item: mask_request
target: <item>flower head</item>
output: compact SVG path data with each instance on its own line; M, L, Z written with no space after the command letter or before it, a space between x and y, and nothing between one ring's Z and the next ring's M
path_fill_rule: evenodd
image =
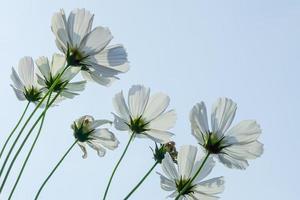
M170 153L169 154L173 160L173 162L177 163L177 159L178 153L175 146L175 142L171 141L169 142L164 144L160 144L160 148L155 142L155 149L153 150L154 160L158 162L159 163L161 163L164 158L166 153Z
M192 133L204 149L212 154L216 155L221 162L228 167L231 168L245 169L248 165L248 159L254 159L260 156L263 152L263 145L257 140L261 133L260 126L253 120L246 120L239 123L237 125L230 129L229 128L234 118L236 112L237 106L231 99L225 98L219 98L217 102L213 105L211 117L211 130L209 130L206 107L204 102L199 103L194 106L190 114L190 118L192 129Z
M97 151L97 153L100 157L104 156L106 152L105 148L112 150L113 150L118 147L119 142L113 133L111 132L106 128L97 128L105 124L110 124L111 122L107 120L96 120L91 116L87 115L81 117L75 121L74 122L71 126L74 132L73 133L78 142L77 142L80 147L84 153L83 158L87 157L86 145L88 145L92 148Z
M14 68L12 68L12 71L11 78L13 82L13 85L11 85L18 99L21 101L28 100L26 101L37 103L42 97L42 93L40 85L37 83L37 79L35 75L34 63L32 58L30 57L24 57L20 59L18 67L18 75Z
M54 54L51 62L50 64L47 57L41 57L36 60L36 66L37 64L39 70L37 75L38 79L38 83L44 87L47 90L51 87L55 80L63 71L66 65L66 61L64 56L59 54ZM76 76L80 69L73 67L69 67L71 68L67 68L63 74L59 79L53 91L56 92L60 92L60 96L64 98L72 98L77 95L79 91L83 91L85 87L86 81L81 81L69 83Z
M77 9L72 11L67 19L63 10L57 13L55 13L52 19L52 30L56 38L56 43L59 50L65 54L68 65L72 66L76 66L80 68L84 79L94 81L104 86L108 86L115 80L119 78L116 75L127 72L129 69L127 58L127 54L123 46L121 45L108 46L113 37L108 29L100 26L96 27L92 30L92 24L94 15L84 9Z
M182 200L182 199L186 200L205 199L213 200L218 199L217 194L221 193L224 189L224 181L223 177L214 178L204 181L202 181L212 170L215 164L212 158L208 158L206 161L202 169L195 179L191 182L190 182L196 173L196 172L204 160L204 157L200 158L199 154L197 158L197 147L191 145L187 145L181 147L178 154L178 165L176 166L168 152L162 162L162 168L165 175L160 174L161 185L161 189L172 192L168 197L174 198L180 193L187 184L190 184L187 188L182 194L179 199Z
M128 95L128 107L126 104L122 91L116 95L113 99L113 103L116 111L114 123L116 129L124 131L129 131L130 134L135 134L136 137L144 137L149 138L156 142L161 143L165 143L169 142L173 134L167 130L172 128L176 121L176 114L174 110L164 111L167 109L170 100L168 96L162 93L158 93L150 96L150 89L140 85L135 85L130 88Z

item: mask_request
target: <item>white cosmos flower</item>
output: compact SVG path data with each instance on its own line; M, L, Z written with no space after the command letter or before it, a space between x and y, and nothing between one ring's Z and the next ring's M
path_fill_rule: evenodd
M211 129L209 129L206 107L204 102L199 103L194 106L191 111L190 116L191 125L192 129L192 133L198 141L201 146L211 153L218 157L221 162L228 167L231 168L245 169L248 165L248 159L254 159L260 156L263 152L263 145L257 140L261 133L261 129L255 120L248 120L242 121L232 128L230 130L229 128L235 116L237 105L231 99L225 98L219 98L213 106L211 116Z
M72 11L67 19L63 10L53 15L51 28L56 38L56 42L57 46L66 56L69 65L80 67L84 78L98 83L105 86L109 86L114 80L119 79L116 75L127 72L129 69L127 58L127 53L122 45L107 46L113 37L108 28L97 26L92 31L92 24L94 15L84 9L77 9Z
M175 125L176 119L176 114L174 110L170 110L165 112L170 102L170 98L166 95L162 93L157 93L151 96L150 95L150 89L140 85L133 85L130 89L128 95L128 107L125 101L122 91L116 94L112 101L116 111L114 123L116 129L123 131L129 131L130 134L134 133L136 137L144 137L149 138L156 142L160 143L164 143L169 142L173 134L167 130L171 129Z
M47 57L41 57L36 60L36 66L37 64L39 70L37 75L38 79L38 83L48 90L51 87L55 80L64 69L66 65L66 61L64 56L59 54L54 54L51 62L50 64ZM77 74L80 70L79 68L71 67L70 66L63 74L60 78L53 91L57 92L61 91L60 96L64 98L72 98L78 94L77 92L83 91L85 88L86 81L82 81L74 82L69 83ZM65 86L63 85L68 84Z
M30 57L24 57L20 59L18 67L18 75L14 68L12 68L12 71L11 78L13 82L13 85L11 85L16 95L19 100L24 101L26 100L30 102L38 102L42 97L42 95L41 88L37 82L37 78L35 74L35 69L33 59Z
M193 178L200 166L204 160L203 153L200 159L201 152L200 151L197 157L197 147L190 145L185 145L180 148L177 161L178 165L174 163L168 152L162 162L162 169L165 175L160 174L161 186L162 189L167 191L172 192L168 197L173 198L177 197L177 196L188 182ZM223 192L224 188L224 177L219 177L203 181L208 175L212 170L215 164L212 158L208 158L200 172L194 180L186 190L180 197L179 200L213 200L218 199L217 194Z
M111 121L107 120L96 120L91 116L87 115L81 117L75 121L74 122L71 126L71 127L74 131L74 137L78 140L78 144L84 153L83 158L87 158L87 154L86 145L90 146L92 148L97 151L97 154L101 157L105 156L106 151L105 147L106 148L112 150L116 149L118 146L119 142L113 133L111 132L106 128L98 128L101 126L105 124L111 124Z

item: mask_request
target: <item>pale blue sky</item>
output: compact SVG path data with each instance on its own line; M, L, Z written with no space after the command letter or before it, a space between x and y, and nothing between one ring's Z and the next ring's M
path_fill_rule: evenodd
M132 84L139 83L151 87L153 91L163 91L171 96L171 108L175 108L178 114L178 121L173 131L176 135L175 140L178 145L197 143L191 135L188 117L190 110L195 103L204 100L209 107L220 96L230 97L238 103L238 111L234 123L244 119L256 119L261 125L263 132L261 140L265 145L265 151L262 157L250 163L250 167L245 171L230 170L218 164L210 177L224 175L226 180L226 190L220 195L223 200L284 199L297 199L300 175L299 146L300 134L299 129L300 97L299 93L300 37L300 2L296 0L243 0L211 1L188 0L184 1L168 0L141 1L137 0L123 1L110 0L68 1L21 1L11 0L1 2L0 23L2 27L0 33L1 71L0 75L1 111L1 138L2 142L15 123L26 103L18 102L13 92L9 86L11 67L16 66L21 56L49 56L58 51L54 42L54 37L50 29L50 21L53 13L63 7L67 13L74 8L83 7L95 13L94 25L109 26L115 38L111 43L123 43L127 48L132 69L110 88L105 88L92 83L88 84L86 90L76 99L63 102L61 106L52 109L47 116L44 130L14 197L18 200L31 199L50 170L73 141L70 123L82 114L91 114L98 118L112 119L111 113L113 109L111 101L114 94L121 90L127 91ZM94 151L90 150L86 161L81 158L82 153L78 147L73 150L46 187L41 196L42 200L65 199L101 199L107 180L128 139L128 134L114 130L121 143L117 150L110 152L103 158L99 158ZM150 147L153 143L148 140L136 140L130 148L113 181L108 199L113 200L122 199L151 166L153 162ZM161 189L159 183L159 176L154 173L131 198L136 200L147 199L163 199L169 194ZM7 184L14 184L12 175ZM14 170L14 176L18 171L17 166ZM4 193L11 191L8 186ZM160 166L155 171L161 171Z

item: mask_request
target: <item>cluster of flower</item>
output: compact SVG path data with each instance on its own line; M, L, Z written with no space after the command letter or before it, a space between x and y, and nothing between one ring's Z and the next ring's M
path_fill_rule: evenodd
M162 189L172 192L169 197L176 199L186 199L193 200L197 199L208 200L218 199L217 195L224 190L224 177L219 177L203 181L212 170L215 164L214 157L229 168L245 169L248 165L248 160L259 157L263 151L263 145L257 140L261 132L260 126L253 120L246 120L229 129L235 116L237 104L228 98L219 98L212 108L211 119L211 126L209 126L206 107L204 102L197 103L192 109L190 115L192 134L199 145L200 151L196 146L190 145L181 146L178 153L174 144L171 140L173 134L169 131L176 123L176 114L174 110L167 110L171 98L160 92L150 96L150 89L141 85L133 85L128 91L128 101L126 102L122 91L116 94L113 99L113 105L115 109L114 120L96 120L91 116L82 116L71 125L75 141L44 182L36 196L37 199L43 187L67 154L77 143L83 152L83 158L87 157L87 145L98 152L98 156L105 156L106 149L113 150L118 147L119 142L115 135L106 127L102 127L106 124L113 124L117 130L126 131L130 134L129 140L121 157L115 167L108 183L103 199L106 198L112 179L127 150L130 143L136 138L148 138L159 144L153 150L155 164L125 199L129 198L157 165L161 164L164 175L159 173ZM18 99L34 103L36 108L25 123L24 128L39 107L44 108L44 110L33 127L41 120L42 122L48 108L68 98L73 98L85 89L86 81L93 81L104 86L110 86L112 82L118 79L117 75L127 72L129 68L126 51L122 45L109 46L112 36L108 28L98 26L92 30L93 15L85 9L76 9L66 18L63 10L53 15L51 28L56 38L55 42L62 54L54 54L51 62L45 57L40 57L35 61L36 69L32 58L26 56L20 60L17 73L13 68L11 77L13 82L12 87ZM70 82L80 72L85 80ZM1 192L14 161L13 160L2 184L0 191ZM0 170L0 177L11 153L11 150ZM8 142L11 138L11 133L1 152L0 158ZM10 199L22 173L21 171L11 194ZM22 129L12 146L12 150L23 130ZM23 170L30 155L30 151L23 166ZM31 132L31 130L23 142L25 143ZM32 149L39 135L38 134L33 145Z

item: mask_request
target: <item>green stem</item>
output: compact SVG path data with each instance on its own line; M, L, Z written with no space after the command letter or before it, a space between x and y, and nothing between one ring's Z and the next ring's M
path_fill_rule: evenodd
M4 151L9 141L16 130L21 122L24 116L27 111L28 108L30 104L30 102L28 102L21 116L16 125L11 132L9 136L6 140L4 146L3 146L0 154L0 158L1 158Z
M47 92L40 101L35 108L28 118L23 126L20 131L11 147L8 154L7 155L3 164L0 171L0 177L1 177L6 165L11 154L22 133L33 116L38 109L46 98L54 89L54 88L65 71L69 66L67 65L59 76L58 75L54 82L51 86Z
M111 183L114 175L118 167L122 160L128 149L129 145L134 137L135 135L135 133L132 133L130 138L121 156L113 170L113 171L110 177L109 181L107 185L103 199L104 200L105 200L109 189Z
M55 95L55 96L51 101L47 107L47 104L44 110L40 115L29 131L16 153L12 160L6 173L0 188L0 193L1 193L3 189L10 172L18 156L25 144L32 132L41 119L44 117L49 107L54 103L55 99L59 96L60 92Z
M78 140L76 140L69 148L63 156L56 165L48 176L43 183L39 189L37 194L36 195L34 199L37 200L41 192L45 185L51 177L58 167L69 153L75 145L76 144Z
M131 191L124 199L125 200L127 200L138 188L144 181L153 170L159 162L156 161L155 163L150 169L139 182Z
M178 200L181 195L184 194L187 189L190 185L197 177L200 172L204 166L204 165L209 157L210 156L210 152L208 152L205 157L203 161L193 177L193 178L188 181L183 188L179 193L175 199L176 200Z
M40 135L44 122L46 114L45 112L42 118L38 132L30 149L30 150L27 155L20 171L16 181L15 182L15 183L8 199L10 200L12 197L14 192L21 177L27 163L37 141ZM51 94L53 93L50 93L47 101L46 107L48 106L51 98Z

